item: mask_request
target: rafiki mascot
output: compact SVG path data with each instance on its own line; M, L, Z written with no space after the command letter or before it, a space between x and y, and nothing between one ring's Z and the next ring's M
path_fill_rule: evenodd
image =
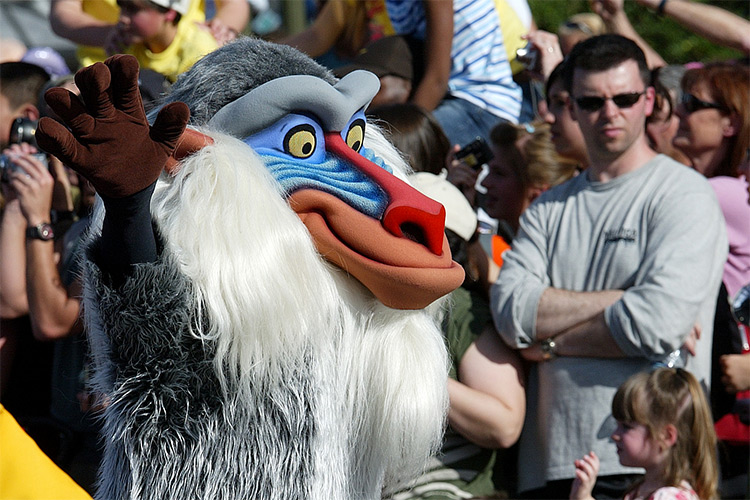
M462 283L463 271L453 262L443 232L444 208L402 182L406 165L378 131L366 123L363 111L378 89L377 77L358 71L340 80L294 49L245 38L206 56L176 82L151 126L146 118L137 90L138 64L128 56L118 56L79 71L76 77L83 103L64 89L51 89L45 98L67 126L43 119L37 133L39 145L90 179L103 200L104 214L92 230L86 263L84 307L97 372L96 384L109 403L103 415L104 454L97 496L101 499L376 499L387 486L415 474L440 442L446 407L446 355L433 312L435 301Z

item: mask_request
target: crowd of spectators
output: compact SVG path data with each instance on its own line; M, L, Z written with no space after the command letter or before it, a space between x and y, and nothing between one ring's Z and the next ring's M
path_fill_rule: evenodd
M518 498L750 498L750 132L750 21L709 3L690 0L634 0L637 5L680 24L695 35L741 52L743 59L676 64L663 58L628 20L624 0L590 0L590 12L575 14L550 32L537 28L526 0L328 0L320 4L306 31L274 37L306 53L340 77L359 68L378 75L382 87L366 113L373 126L381 127L413 169L412 184L446 206L446 230L454 259L466 269L466 281L453 295L442 325L452 364L447 388L451 404L443 448L430 470L399 491L384 492L384 499ZM41 96L52 86L77 91L71 68L53 49L0 39L0 148L2 152L2 213L0 223L0 396L2 403L51 459L89 493L94 493L99 458L97 409L107 404L106 395L88 393L89 362L81 309L80 244L96 195L87 180L36 147L33 133L40 116L54 117ZM249 22L258 2L220 0L52 0L49 21L53 31L77 44L79 68L118 53L134 54L141 67L141 93L147 106L157 102L175 80L202 56L240 36L252 36ZM661 397L668 408L658 415L641 404ZM685 432L702 413L710 405L710 424ZM691 448L685 441L709 443L714 455ZM638 431L642 455L630 448Z

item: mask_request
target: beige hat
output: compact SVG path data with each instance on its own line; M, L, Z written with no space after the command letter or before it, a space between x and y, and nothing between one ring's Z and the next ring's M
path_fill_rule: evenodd
M468 242L474 234L477 226L477 216L470 204L461 191L443 177L427 172L418 172L409 176L409 180L417 190L440 203L445 207L446 213L445 227L458 235Z
M186 14L190 6L192 0L148 0L153 3L165 8L172 9L181 14L182 15Z

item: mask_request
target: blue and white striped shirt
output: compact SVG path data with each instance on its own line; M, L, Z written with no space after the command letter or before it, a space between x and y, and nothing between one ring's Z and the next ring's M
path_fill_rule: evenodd
M504 45L502 33L493 0L453 0L454 14L454 31L451 53L452 65L448 88L449 94L467 101L511 122L517 123L520 112L522 96L521 89L514 81ZM423 40L426 36L426 19L423 1L444 1L443 0L386 0L388 14L396 34L407 35Z

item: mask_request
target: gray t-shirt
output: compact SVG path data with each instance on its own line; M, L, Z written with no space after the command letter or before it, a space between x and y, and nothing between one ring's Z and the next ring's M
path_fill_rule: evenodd
M574 460L593 449L601 459L600 476L637 471L621 466L609 437L616 424L610 414L611 400L618 386L631 374L649 368L653 362L663 360L673 351L680 348L696 321L703 329L696 357L689 359L686 368L709 385L713 316L723 267L728 248L724 221L712 189L701 175L661 154L636 170L605 183L592 182L585 173L543 194L524 214L512 250L506 254L498 282L492 288L493 315L501 335L510 346L522 348L534 343L537 306L542 292L548 287L577 291L626 290L622 298L604 311L612 336L627 358L617 359L562 357L533 366L529 378L527 417L521 439L519 457L519 487L521 491L544 486L545 481L574 477Z

